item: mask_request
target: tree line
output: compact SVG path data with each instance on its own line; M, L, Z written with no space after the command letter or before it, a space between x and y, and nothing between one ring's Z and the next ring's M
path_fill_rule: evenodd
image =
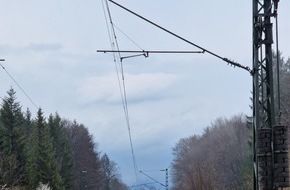
M173 149L173 159L171 167L172 185L172 190L216 190L223 189L227 190L236 189L245 190L253 188L253 170L252 131L251 124L248 123L245 115L241 114L226 118L219 118L213 122L204 131L202 135L193 135L189 137L180 139ZM273 61L274 72L276 70L277 60L279 60L280 75L281 109L276 111L281 113L280 120L283 125L290 126L290 57L286 60L282 57L278 57L274 52ZM275 100L278 106L278 94L275 94ZM276 80L277 73L274 73L274 79ZM275 87L277 90L277 82L274 82Z
M0 111L0 188L19 190L30 190L40 188L40 186L45 186L49 189L58 190L78 190L82 189L95 190L110 190L112 189L125 190L129 189L121 180L116 163L109 158L107 154L101 154L98 149L97 145L94 141L93 137L85 126L76 122L61 118L57 113L51 114L46 119L40 107L38 110L36 117L32 119L32 115L30 111L23 112L22 107L16 99L16 93L12 87L3 99Z

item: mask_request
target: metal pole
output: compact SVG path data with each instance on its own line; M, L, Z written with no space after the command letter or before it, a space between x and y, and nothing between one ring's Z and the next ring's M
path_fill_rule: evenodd
M169 190L168 179L168 169L166 167L166 181L165 186L166 184L166 190Z
M276 124L275 119L274 96L273 73L272 52L273 36L271 19L274 15L272 11L272 0L253 0L253 141L254 181L254 189L257 190L261 189L270 190L274 189L274 163L273 140L273 134L272 130L274 125ZM265 164L268 167L264 167Z
M161 171L165 171L165 189L168 190L169 189L168 180L168 169L167 168L164 170L159 170Z

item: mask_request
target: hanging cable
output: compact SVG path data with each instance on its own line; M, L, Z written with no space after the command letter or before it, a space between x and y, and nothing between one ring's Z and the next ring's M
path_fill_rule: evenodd
M28 99L35 107L37 109L39 108L32 99L24 90L20 85L14 78L7 70L0 62L0 65L2 68L6 73L14 82L19 88Z
M166 186L152 177L148 175L142 171L139 172L141 173L147 177L160 185L164 187L166 187Z
M140 45L139 45L131 38L124 32L118 27L117 27L115 23L114 26L117 30L118 28L118 32L119 31L128 39L134 44L141 50L143 50Z
M116 52L119 54L114 54L114 60L118 81L118 83L120 91L125 117L126 122L128 131L129 138L133 164L136 181L138 181L138 171L136 159L134 151L132 138L131 131L130 121L128 108L127 97L126 87L125 82L124 71L121 57L120 52ZM119 50L119 47L116 34L109 7L108 2L109 1L105 0L107 14L106 13L104 3L103 4L104 13L106 18L107 25L109 36L110 34L111 47L112 45L112 50ZM109 20L111 27L108 24L108 20L109 18ZM118 73L121 73L121 81L120 78L120 74ZM106 14L107 15L108 15L108 19L107 20L107 18ZM120 57L117 60L116 57ZM111 33L110 31L110 27L111 29ZM121 82L122 79L122 84Z
M107 0L119 7L134 15L147 22L162 30L179 39L197 48L202 50L202 51L210 54L222 60L235 67L238 67L243 69L246 70L252 74L253 74L253 71L247 66L242 65L234 61L227 58L221 56L200 46L190 41L163 27L157 24L142 16L123 6L119 4L112 0Z

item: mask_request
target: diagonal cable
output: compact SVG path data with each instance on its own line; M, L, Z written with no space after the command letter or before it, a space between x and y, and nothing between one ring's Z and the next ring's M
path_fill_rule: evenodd
M123 6L119 4L112 0L107 0L119 7L134 15L147 22L164 31L181 40L197 48L222 60L235 67L238 67L243 69L251 73L252 75L253 71L247 66L245 66L238 63L225 57L223 57L217 54L202 47L184 38L169 30L159 25L144 17Z
M38 108L38 107L34 101L32 99L24 90L20 85L14 78L7 70L0 62L0 65L2 68L6 73L14 82L20 89L29 100L36 108L37 110Z
M136 176L136 181L138 181L138 175L137 171L138 171L136 159L134 151L132 138L131 131L130 121L128 107L127 99L127 95L125 81L123 66L121 59L121 56L119 51L118 54L114 54L114 60L117 74L119 87L122 100L123 107L126 121L127 125L128 132L132 157L133 164L134 168L135 178ZM111 32L109 32L110 37L111 35L112 35L112 39L111 36L110 38L111 44L113 50L115 49L119 50L119 47L115 30L110 11L107 0L105 0L108 17L111 27ZM121 82L119 73L121 73L122 83ZM120 57L117 60L116 57ZM108 25L107 23L107 27L109 28ZM106 18L106 13L105 16Z

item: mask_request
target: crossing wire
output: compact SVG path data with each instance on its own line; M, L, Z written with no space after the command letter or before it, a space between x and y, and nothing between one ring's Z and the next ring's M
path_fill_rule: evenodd
M138 181L138 171L136 159L134 151L132 137L131 132L131 128L129 115L127 99L127 94L126 89L124 72L123 65L121 57L120 52L116 53L114 53L114 59L115 67L117 75L119 88L121 96L123 108L124 110L125 118L127 126L129 138L133 164L136 181ZM115 30L110 11L109 5L107 0L103 0L102 3L108 32L110 40L112 50L118 50L119 52L119 47Z
M14 82L19 88L28 99L35 107L37 109L39 108L29 95L28 95L20 85L15 79L7 70L0 62L0 65L2 68L6 73Z
M134 44L141 50L143 50L140 45L139 45L131 38L123 31L114 23L113 23L115 28L119 31L126 37Z
M223 57L196 44L184 38L169 30L142 16L123 6L112 0L107 0L119 7L130 13L143 20L158 28L183 41L211 55L228 63L229 65L243 69L247 71L251 74L253 74L253 71L247 66L242 65L237 62L236 62L225 57Z

